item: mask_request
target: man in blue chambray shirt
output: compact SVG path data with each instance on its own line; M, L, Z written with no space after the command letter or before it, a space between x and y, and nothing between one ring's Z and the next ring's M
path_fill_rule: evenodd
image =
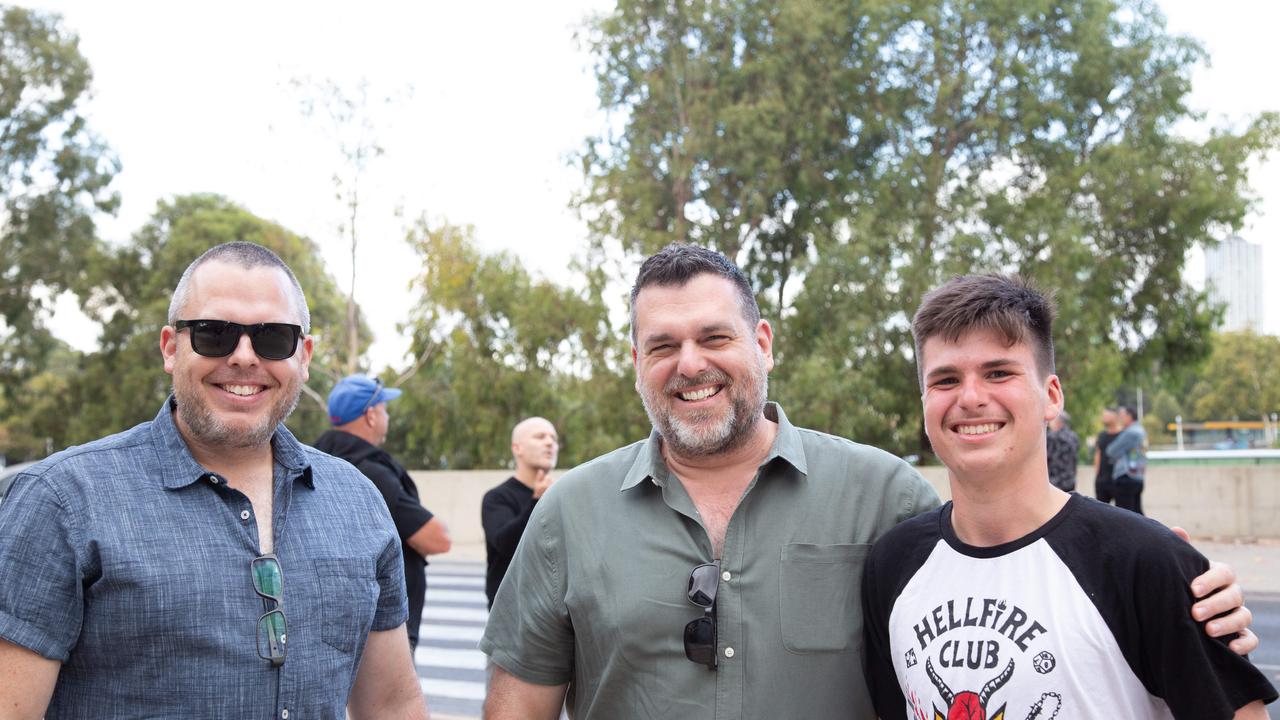
M158 717L313 718L428 717L405 634L406 602L398 536L379 493L351 466L300 444L282 424L297 402L313 348L305 299L293 273L274 253L257 245L237 242L215 247L193 262L178 283L160 339L165 371L173 376L173 393L154 420L116 435L58 453L18 477L0 513L0 715L7 718Z

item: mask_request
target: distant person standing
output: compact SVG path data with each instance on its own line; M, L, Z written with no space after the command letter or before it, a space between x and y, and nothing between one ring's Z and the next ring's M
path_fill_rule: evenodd
M1122 406L1118 411L1119 420L1123 428L1106 449L1106 454L1113 464L1112 473L1116 505L1142 515L1141 495L1144 488L1146 461L1146 446L1147 440L1145 431L1137 421L1136 414L1132 407Z
M1068 414L1064 410L1049 423L1047 437L1047 461L1050 481L1052 485L1066 492L1075 491L1079 456L1079 437L1070 427Z
M1121 427L1116 408L1104 408L1101 415L1103 430L1099 432L1095 440L1093 467L1095 471L1095 495L1099 501L1110 504L1115 499L1112 461L1106 454L1106 449L1120 431Z
M553 481L549 472L555 467L558 453L558 436L553 425L542 417L530 417L518 423L512 431L512 451L516 466L515 475L485 494L482 503L482 524L486 540L487 562L485 591L490 608L536 504Z
M447 552L451 546L451 539L446 525L421 504L417 488L405 468L379 447L385 442L389 425L388 402L400 396L401 390L384 387L381 381L356 373L343 378L330 393L328 400L330 420L334 427L321 435L314 445L317 449L343 459L353 465L374 484L382 495L396 527L402 545L409 614L407 626L411 649L416 648L426 592L425 556Z

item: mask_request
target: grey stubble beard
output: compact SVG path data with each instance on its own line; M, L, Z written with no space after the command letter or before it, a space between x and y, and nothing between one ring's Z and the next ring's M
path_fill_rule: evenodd
M727 384L720 392L734 392L736 386L723 371L715 370L684 382L674 379L657 392L642 386L640 395L649 420L662 436L670 451L681 457L707 457L737 449L752 437L752 432L762 416L768 389L768 375L761 355L752 367L750 381L754 388L746 388L749 394L733 396L730 410L711 427L701 428L702 423L708 419L708 415L697 414L687 422L671 413L663 404L679 388L724 380Z

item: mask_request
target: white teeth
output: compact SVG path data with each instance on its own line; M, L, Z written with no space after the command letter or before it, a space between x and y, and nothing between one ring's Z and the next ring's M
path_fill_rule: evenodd
M228 385L230 384L221 386L228 392L241 396L250 396L258 393L261 389L257 386L241 385Z
M679 397L684 400L689 401L695 401L707 398L712 396L718 392L720 388L714 387L710 387L690 393L679 393Z
M957 430L960 434L969 435L974 435L994 432L999 429L999 425L995 423L989 423L980 425L959 426Z

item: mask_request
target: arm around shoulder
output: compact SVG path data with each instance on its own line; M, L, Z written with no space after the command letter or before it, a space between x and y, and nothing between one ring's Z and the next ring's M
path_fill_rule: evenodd
M43 717L51 698L61 666L59 661L51 660L23 647L0 639L0 717L18 720L36 720Z
M491 662L489 666L489 678L482 716L484 720L556 720L560 715L564 702L567 684L551 685L541 685L523 680Z
M349 715L354 720L369 718L395 718L399 720L427 720L429 714L409 649L407 632L403 624L390 630L370 632L349 701Z
M1131 450L1137 447L1140 443L1140 439L1137 433L1129 431L1127 428L1119 432L1107 446L1105 450L1107 457L1113 460L1119 459Z

